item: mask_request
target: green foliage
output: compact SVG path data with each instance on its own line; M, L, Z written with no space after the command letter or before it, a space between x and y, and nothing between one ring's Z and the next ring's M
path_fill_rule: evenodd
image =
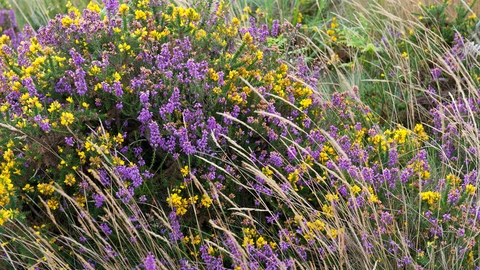
M464 3L459 3L454 5L455 13L455 18L448 18L448 9L451 5L451 1L444 0L442 3L436 4L432 4L428 6L421 5L422 13L416 13L425 28L430 30L445 40L449 45L453 45L455 33L458 33L465 37L469 37L474 31L475 24L477 20L476 15L471 13L472 7L476 4L477 0L472 1L467 7Z

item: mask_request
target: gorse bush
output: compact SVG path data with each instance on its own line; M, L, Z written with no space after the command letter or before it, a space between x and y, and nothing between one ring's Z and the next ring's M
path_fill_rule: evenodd
M246 115L257 98L254 94L242 92L238 85L243 77L256 87L263 76L272 83L283 76L288 69L274 60L274 52L259 47L269 33L270 29L253 27L242 31L243 42L232 39L238 33L239 20L226 24L221 20L225 7L218 6L211 16L204 19L194 9L143 2L127 5L114 1L107 4L103 16L99 6L91 3L82 15L77 9L70 7L69 14L58 16L36 35L32 35L21 42L17 50L9 48L9 38L4 36L2 53L5 72L2 76L4 122L25 136L8 138L6 143L12 140L5 152L18 151L23 153L15 163L27 171L17 173L20 179L14 180L27 191L39 184L39 179L64 179L58 183L76 192L75 171L87 172L101 167L100 156L109 155L112 163L125 173L129 182L136 188L143 184L143 179L158 176L153 170L160 170L165 162L180 169L188 166L189 156L197 153L210 154L215 151L210 132L214 131L216 137L233 132L235 128L230 126L220 127L222 120L215 112ZM51 196L48 180L41 194ZM259 66L268 67L269 73L264 75ZM36 174L36 178L25 178L29 171ZM126 200L133 194L125 189ZM10 171L14 172L17 168L11 166Z
M456 34L453 48L436 47L444 61L431 71L416 54L431 40L416 45L404 41L422 36L421 31L401 34L392 28L388 37L355 35L362 29L351 30L338 18L331 19L319 45L314 47L306 36L316 31L276 20L263 24L249 9L235 18L227 2L196 2L187 7L151 0L126 1L104 0L102 5L91 3L82 12L68 3L68 14L60 14L36 32L27 26L23 32L0 36L0 107L1 117L0 230L5 265L16 268L109 269L286 269L307 268L453 269L478 267L477 150L478 96L474 75L475 59L462 58L463 36ZM432 124L412 120L411 127L385 123L384 108L376 112L367 105L372 103L370 88L379 91L378 84L361 83L361 88L345 80L345 66L353 70L360 63L369 76L392 77L387 83L400 94L411 86L429 97L432 109L426 119L434 119ZM447 99L438 92L444 75L464 87L455 98ZM349 56L353 66L334 54L344 44L362 54ZM413 70L428 70L429 83L407 74ZM396 66L386 60L399 61L402 75L385 73ZM308 58L300 47L310 45L316 56ZM361 24L374 30L373 21L363 17ZM343 86L323 86L326 81Z
M82 13L68 4L68 14L58 16L36 34L27 28L21 37L2 36L2 107L4 127L15 135L4 139L2 225L9 217L38 222L47 217L44 206L40 201L45 201L48 211L56 211L61 215L70 211L55 188L62 188L81 207L101 208L105 198L87 182L78 180L79 174L98 175L98 183L127 205L135 200L145 201L154 198L173 207L174 215L184 216L190 207L209 208L213 201L207 192L185 198L180 194L190 180L190 172L206 183L205 188L210 189L209 182L215 180L218 187L227 179L212 166L203 166L191 156L196 155L220 156L218 152L227 142L224 136L230 136L257 149L265 144L251 132L248 136L229 116L237 117L245 121L256 121L253 109L269 105L251 90L258 87L260 92L273 92L283 98L298 99L306 109L311 103L311 90L287 77L288 66L277 61L275 50L267 48L266 37L278 35L279 25L275 20L270 30L266 25L257 25L252 17L249 28L239 29L240 20L225 21L226 6L222 3L200 5L196 8L205 14L203 18L194 8L185 8L158 2L141 1L121 4L117 1L106 1L103 11L98 5L90 3ZM106 162L120 178L120 183L115 188L104 167ZM170 196L163 188L177 187ZM90 213L95 217L103 215L100 209ZM278 106L287 113L292 109ZM223 118L218 112L226 114Z

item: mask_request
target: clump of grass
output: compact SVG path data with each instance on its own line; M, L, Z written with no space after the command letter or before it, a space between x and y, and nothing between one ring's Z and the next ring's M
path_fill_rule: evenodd
M56 14L63 14L67 13L68 9L66 7L69 2L73 5L82 9L86 7L91 0L69 0L71 1L63 0L33 0L29 1L25 0L4 0L5 4L8 5L8 8L12 8L15 12L18 19L19 28L23 30L23 26L28 24L30 26L35 30L41 27L46 25L48 21L54 18ZM93 1L94 3L99 1Z

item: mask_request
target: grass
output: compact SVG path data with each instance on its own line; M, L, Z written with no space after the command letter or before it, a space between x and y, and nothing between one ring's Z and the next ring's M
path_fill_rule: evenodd
M25 24L32 26L35 30L42 26L46 25L50 19L54 18L56 14L64 14L68 12L66 6L68 2L71 2L73 6L75 6L81 9L85 8L90 1L82 0L72 0L68 1L64 0L34 0L30 1L26 0L5 0L13 9L15 11L19 26L21 30ZM92 2L98 2L97 0Z

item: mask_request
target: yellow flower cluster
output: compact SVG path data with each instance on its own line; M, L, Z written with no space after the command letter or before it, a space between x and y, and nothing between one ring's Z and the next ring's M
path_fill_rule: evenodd
M60 119L60 123L65 126L69 126L69 125L73 124L74 120L75 119L73 114L69 112L62 112Z
M42 194L47 196L53 194L54 190L53 186L51 184L53 183L42 183L37 185L37 190Z
M172 13L171 15L167 14L166 13L162 14L163 19L170 22L175 22L179 21L181 26L189 25L193 30L197 27L191 22L196 22L200 20L201 18L200 14L194 9L192 8L186 8L178 6L172 4L168 6L173 9Z
M127 4L123 3L124 4L121 4L119 8L119 12L121 16L125 15L129 10L129 8Z
M437 202L440 198L440 196L439 192L429 191L425 192L422 192L421 194L421 198L422 200L427 202L427 204L432 205Z
M271 178L274 173L273 172L269 167L270 166L265 166L267 167L262 168L262 172L266 177Z
M188 205L191 204L195 204L198 200L198 195L193 196L187 199L176 193L173 193L173 194L166 199L166 200L170 207L174 207L176 210L176 214L178 215L182 215L186 214ZM203 203L207 204L209 202L206 200L202 199L202 205Z
M338 39L338 35L337 37L335 29L339 27L339 24L337 23L337 19L338 18L334 17L331 22L330 27L327 31L327 35L329 36L331 41L336 42Z
M424 129L423 125L421 124L416 124L413 131L417 136L419 141L427 141L429 138Z
M253 228L243 228L244 238L243 244L242 245L243 247L247 247L249 245L256 245L256 247L260 249L261 248L268 243L263 236L259 235ZM270 246L273 246L274 243L270 243Z
M15 189L11 179L11 173L20 174L20 173L16 167L15 157L14 153L10 148L14 143L10 141L7 145L8 148L4 151L3 156L4 161L0 163L0 167L1 171L0 176L0 207L6 207L10 202L10 197L12 196Z
M410 131L406 129L402 128L398 129L394 132L394 134L393 138L398 144L402 144L406 142L406 139L407 137L410 133Z
M318 219L316 219L312 222L307 222L307 227L311 230L321 231L325 231L326 224L322 221Z
M188 165L187 165L183 167L180 171L183 177L186 177L189 173L189 169Z
M213 201L212 198L210 198L207 194L203 194L202 196L201 203L204 207L209 208L211 205Z
M476 190L476 187L475 186L471 184L467 184L465 187L465 192L466 190L467 194L472 195L474 195Z
M457 176L453 174L449 174L446 176L446 180L452 184L454 186L455 186L461 183L461 179Z
M0 226L2 226L12 215L12 210L0 209Z
M339 156L335 155L335 150L330 146L326 144L325 144L321 152L320 153L320 161L324 164L333 157L333 159L337 159L338 157Z
M290 172L288 176L287 177L288 181L293 184L297 183L297 182L299 179L299 172L296 168L295 171L291 173Z
M374 191L372 187L368 187L370 195L369 196L368 201L372 203L378 203L380 202L377 195L373 193L375 192Z
M72 174L70 173L66 175L64 182L66 185L71 186L75 184L76 182L75 176Z
M101 166L101 160L99 155L109 155L111 156L113 165L124 165L125 161L121 158L115 155L110 155L113 148L121 146L124 141L123 134L119 133L115 136L113 136L107 131L100 126L92 135L87 136L84 146L85 152L77 149L77 153L80 158L82 165L87 161L87 154L90 154L89 160L91 165L97 166L97 168Z

